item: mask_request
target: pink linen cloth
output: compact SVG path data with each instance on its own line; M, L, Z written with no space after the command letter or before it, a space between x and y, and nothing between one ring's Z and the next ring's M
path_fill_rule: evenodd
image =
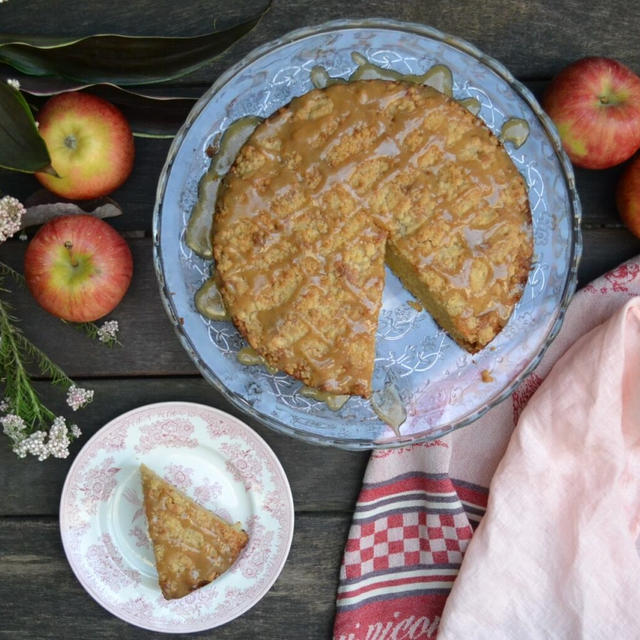
M640 560L634 545L640 529L640 297L635 297L603 324L578 340L556 364L522 414L506 452L491 481L487 511L470 544L442 616L439 633L440 639L478 638L640 638Z
M626 362L635 362L637 379L639 351L629 360L634 344L620 345L619 341L638 334L638 302L629 300L640 293L640 259L622 265L578 292L571 302L562 329L536 370L503 402L473 424L428 444L372 453L345 549L338 592L334 636L337 640L373 640L434 638L443 614L439 638L640 637L628 619L640 609L640 588L617 603L605 594L620 595L638 582L640 567L633 545L639 527L638 460L630 457L640 441L640 406L625 411L624 426L615 427L623 397L618 393L619 408L614 409L615 381L630 380ZM628 302L630 306L573 348L539 394L546 404L551 396L562 403L562 409L538 405L538 397L525 412L526 405L556 362L575 341L621 309ZM521 414L523 419L492 484L489 510L476 535L472 532L484 513L488 486ZM609 635L618 607L628 613L618 617L635 635ZM616 356L609 355L609 340L617 339ZM613 589L612 576L624 586ZM625 535L620 535L621 522L627 522ZM592 528L605 519L607 528ZM458 569L469 544L459 579ZM594 470L596 459L605 462ZM496 491L496 482L507 487Z

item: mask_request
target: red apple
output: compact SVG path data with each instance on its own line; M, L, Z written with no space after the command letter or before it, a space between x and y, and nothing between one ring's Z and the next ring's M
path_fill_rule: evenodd
M87 93L71 92L55 96L48 100L38 114L39 131L46 143L51 159L51 163L59 177L40 172L35 174L42 185L54 193L70 199L89 199L107 195L122 185L132 171L134 156L134 146L132 132L122 112L107 101Z
M616 191L616 203L621 219L631 232L638 237L640 237L640 156L636 156L627 166L618 183Z
M545 92L542 105L557 126L565 150L574 164L581 167L593 169L609 168L630 158L640 146L640 78L626 66L615 60L601 57L590 57L579 60L565 68L553 80Z
M131 251L122 236L103 220L87 215L70 215L54 219L42 226L30 242L25 255L25 276L28 287L36 300L43 308L54 315L72 322L86 322L98 319L112 311L122 299L130 283L133 267Z

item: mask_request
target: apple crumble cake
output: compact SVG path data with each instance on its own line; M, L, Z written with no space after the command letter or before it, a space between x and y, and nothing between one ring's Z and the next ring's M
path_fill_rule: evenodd
M506 324L528 278L532 249L531 215L525 182L502 145L481 120L446 95L429 87L382 80L366 80L314 90L296 99L260 124L241 149L223 182L217 199L212 242L222 297L236 327L268 364L302 380L308 386L332 393L370 396L377 325L383 292L385 263L449 335L468 352L477 352L490 342Z

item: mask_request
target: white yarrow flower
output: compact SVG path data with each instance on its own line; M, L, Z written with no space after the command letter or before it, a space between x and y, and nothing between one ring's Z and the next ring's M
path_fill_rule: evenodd
M94 391L78 387L75 385L71 385L68 390L66 401L68 406L74 411L84 407L92 401L94 396Z
M20 84L19 80L12 78L10 78L6 80L7 84L16 90L20 90ZM2 1L4 0L0 0L0 4Z
M39 461L43 461L47 459L51 453L48 445L44 441L47 435L45 431L36 431L20 442L14 447L14 451L19 457L24 458L27 454L36 455Z
M8 401L5 399L1 401L0 402L0 411L1 413L5 413L9 410L10 406Z
M52 456L56 458L66 458L69 454L69 447L71 440L64 416L59 416L55 418L48 432L41 430L34 432L27 436L24 432L26 425L23 419L18 416L11 414L0 419L6 434L13 439L13 451L20 459L30 455L37 457L39 461L43 461ZM80 433L77 425L71 425L71 432L75 435Z
M3 196L0 200L0 242L3 242L14 235L18 231L20 230L22 218L26 212L25 207L21 204L19 200L11 196Z
M82 434L81 430L80 429L77 424L72 424L70 428L71 433L74 438L79 438Z
M57 458L65 458L70 454L68 449L70 442L68 435L68 429L64 417L60 416L55 418L49 431L49 440L47 446L49 454Z
M117 340L117 335L119 330L119 326L118 321L114 320L109 320L111 321L106 321L98 328L97 333L98 338L100 342L107 343L113 342Z
M25 439L26 435L25 431L27 427L26 423L20 416L13 414L8 414L0 418L0 423L3 427L3 431L14 443L18 443Z

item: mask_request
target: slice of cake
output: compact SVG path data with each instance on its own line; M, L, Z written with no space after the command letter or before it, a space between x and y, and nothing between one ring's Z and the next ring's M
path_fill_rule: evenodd
M248 540L248 536L238 524L232 525L197 503L142 464L140 468L148 529L154 552L159 584L165 600L180 598L211 582L224 572L235 562Z

